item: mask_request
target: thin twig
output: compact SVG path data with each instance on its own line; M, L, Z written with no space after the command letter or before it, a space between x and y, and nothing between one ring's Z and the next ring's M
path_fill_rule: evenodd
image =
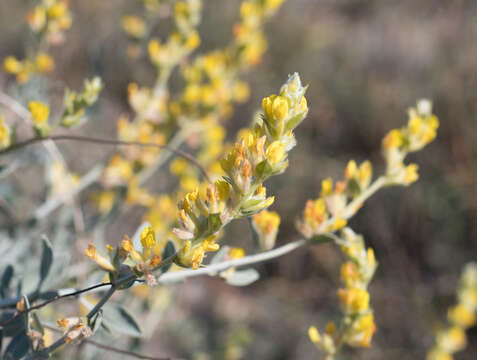
M155 357L143 355L135 352L124 350L111 346L102 344L92 340L88 339L87 339L83 341L86 342L84 343L90 344L102 349L121 354L141 359L152 360L171 360L171 358L167 357L166 358L160 357Z
M136 352L129 351L121 349L111 346L99 343L90 339L84 339L83 342L84 343L90 344L99 348L113 352L126 355L137 358L141 359L152 360L173 360L169 357L154 357L140 354ZM56 332L61 332L61 330L47 324L43 324L43 327Z
M39 309L55 301L65 298L79 295L86 292L90 291L94 289L106 286L110 286L112 285L111 281L106 283L102 283L93 285L89 287L82 289L66 294L62 295L58 295L39 304L32 306L28 308L23 311L20 311L5 321L0 323L0 327L4 327L13 321L13 320L22 315L30 312L30 311Z
M199 269L195 270L185 270L167 273L164 274L158 278L159 283L164 284L176 283L182 281L187 278L192 277L206 275L214 276L221 272L233 267L239 267L259 263L284 255L299 248L309 242L305 239L300 239L277 248L267 251L237 259L222 262Z
M56 141L61 141L65 140L85 142L107 145L120 145L133 146L154 147L164 149L184 158L196 166L210 183L211 181L206 171L200 163L190 154L181 150L170 147L166 145L162 145L154 143L131 141L126 141L110 139L106 139L86 136L70 135L51 135L53 136L41 137L36 137L12 144L12 145L0 151L0 156L19 149L40 142L49 140Z

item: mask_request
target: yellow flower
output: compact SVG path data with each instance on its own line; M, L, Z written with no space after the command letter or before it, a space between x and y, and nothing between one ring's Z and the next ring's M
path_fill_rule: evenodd
M282 142L277 140L273 142L267 147L266 152L266 158L269 160L270 164L274 165L279 163L283 161L286 157L286 153L285 148Z
M453 358L450 354L443 350L438 348L433 348L435 349L431 349L427 355L426 360L453 360Z
M17 74L22 70L23 66L22 62L18 60L14 57L12 56L8 56L4 61L4 68L7 73L13 74Z
M245 256L245 252L243 248L235 247L233 247L229 249L229 253L228 254L231 260L232 259L239 259L244 257Z
M404 183L405 185L409 185L418 180L419 177L418 172L418 165L416 164L411 164L405 167Z
M345 177L348 179L354 177L356 174L358 169L357 166L356 162L353 160L352 160L348 162L348 163L345 170Z
M28 105L32 119L36 127L37 126L42 126L47 122L49 115L50 111L49 106L37 101L31 101Z
M329 177L323 180L322 179L321 187L321 191L320 196L323 197L327 196L331 194L333 189L333 180Z
M44 73L48 73L52 71L54 67L54 62L53 58L49 55L45 53L41 53L36 56L36 60L35 60L38 71Z
M115 269L110 260L97 253L97 252L95 247L91 242L88 247L85 251L85 255L93 260L102 268L107 271L115 271Z
M347 342L350 346L359 347L368 347L370 346L373 334L376 332L376 326L374 322L374 317L372 313L360 316L358 320L354 322L349 335L347 338Z
M135 38L141 38L145 36L146 32L146 25L145 23L140 17L136 16L124 16L122 19L121 24L125 32L129 35Z
M65 16L67 12L68 9L66 3L64 2L59 2L55 4L48 9L48 16L52 18L57 18L57 19Z
M395 129L393 130L392 130L384 137L383 141L383 145L385 149L397 148L401 146L403 143L404 139L401 130Z
M471 327L476 324L476 314L463 305L459 304L449 309L448 313L448 317L449 321L464 328Z
M450 353L453 353L461 350L465 348L467 344L467 338L464 329L457 326L453 326L453 327L438 334L436 341L439 347Z
M269 250L274 247L279 225L280 225L280 216L275 212L264 210L254 215L253 214L252 223L254 228L258 236L259 243L261 250Z
M349 286L353 286L359 279L359 274L355 263L349 261L342 264L341 269L341 277L343 282L349 287Z
M361 313L369 309L369 302L370 298L369 294L366 290L359 288L348 288L344 289L339 289L338 294L343 310L347 313Z
M11 130L9 126L5 123L5 119L4 117L0 115L0 148L4 148L10 146L11 142Z
M311 326L308 330L308 334L310 339L313 343L317 344L321 342L321 337L318 330L315 326Z
M185 45L187 49L192 50L196 49L200 44L200 38L198 33L196 32L198 31L192 31L188 36L186 40Z

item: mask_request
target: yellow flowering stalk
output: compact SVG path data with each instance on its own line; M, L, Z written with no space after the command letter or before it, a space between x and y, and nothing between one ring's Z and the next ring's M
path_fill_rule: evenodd
M437 333L435 345L429 351L425 360L453 360L453 354L464 349L467 345L466 330L477 324L477 263L470 263L465 266L459 282L459 287L457 293L457 304L452 307L448 310L447 318L449 325Z
M340 239L341 249L347 260L341 267L341 279L345 287L338 290L338 297L344 316L338 331L334 323L327 324L323 337L314 326L309 328L309 336L311 341L322 351L327 355L326 359L331 360L342 346L346 344L355 347L370 347L372 337L376 330L373 313L370 307L370 296L367 289L377 267L373 249L365 247L363 237L354 233L350 228L344 228Z
M5 123L5 117L1 115L0 116L0 149L10 146L11 142L11 129L9 125Z
M432 103L428 100L418 100L416 108L410 108L408 112L409 116L409 120L407 126L401 129L395 129L390 131L385 137L382 142L383 152L387 165L386 174L390 181L397 184L408 185L414 182L418 179L418 168L416 164L404 165L403 160L408 153L417 151L421 149L435 138L439 124L437 117L432 114Z
M327 359L333 359L338 349L345 344L352 346L369 347L372 336L376 329L373 314L369 306L370 296L367 287L376 269L377 265L372 248L366 249L362 237L358 236L346 227L348 219L352 217L369 197L382 187L396 184L407 186L418 179L417 164L403 165L404 158L410 152L420 150L435 138L439 120L432 114L431 103L427 100L420 100L416 108L410 109L408 126L402 129L390 131L383 140L383 152L387 165L385 174L372 181L373 170L370 161L365 161L358 165L354 160L349 161L344 172L344 179L335 183L330 177L322 180L320 196L316 199L307 201L302 218L297 223L297 228L306 238L316 242L333 241L338 243L348 260L341 268L341 275L345 288L338 289L338 295L344 316L340 332L328 331L322 336L314 326L309 329L309 336L312 342L327 355ZM281 117L277 101L277 109L270 108L268 113ZM344 240L337 238L332 232L342 229ZM270 130L280 132L282 126Z
M90 80L86 79L84 82L84 86L83 91L79 93L66 89L64 97L64 109L60 124L61 126L68 127L78 126L86 119L84 115L86 108L93 105L97 100L100 93L103 87L103 83L99 77L95 77Z
M219 250L219 246L215 241L220 230L233 219L250 216L270 206L274 202L274 197L267 197L263 183L268 177L282 173L288 165L287 154L295 144L293 130L305 117L308 111L304 95L307 88L302 86L299 75L295 73L281 89L279 95L273 95L263 100L262 107L264 111L263 117L248 134L236 142L232 150L221 159L221 164L226 176L212 184L206 185L186 195L180 202L178 215L179 227L173 230L180 241L177 263L183 266L197 269L201 264L206 252Z
M64 41L64 31L71 27L72 19L69 9L68 1L64 0L43 0L40 4L35 7L34 10L29 13L27 17L27 21L32 31L35 33L41 34L46 37L47 42L51 44L57 44Z
M391 130L383 140L383 152L387 167L385 174L372 181L372 165L369 161L365 161L358 165L353 159L345 167L344 179L335 183L330 177L322 180L320 196L314 200L307 200L302 219L297 222L298 229L305 237L309 238L338 230L346 226L347 222L360 208L365 200L381 188L385 186L396 185L408 186L418 179L417 164L404 165L403 160L409 152L420 150L435 138L438 121L436 116L431 114L431 103L427 100L419 100L417 109L412 108L409 112L409 122L407 128Z
M48 122L50 111L49 105L46 105L41 102L37 101L31 101L28 105L32 121L33 121L34 128L39 136L43 137L48 136L51 131L50 126Z
M32 32L39 35L40 41L45 40L46 46L41 47L41 49L33 51L32 56L22 60L20 60L13 56L9 56L4 59L3 67L6 72L10 74L15 75L18 83L22 84L27 82L33 74L48 74L52 72L54 68L54 60L45 49L50 45L55 45L64 41L64 31L70 28L71 24L71 14L68 8L68 2L65 0L44 0L27 15L27 22Z

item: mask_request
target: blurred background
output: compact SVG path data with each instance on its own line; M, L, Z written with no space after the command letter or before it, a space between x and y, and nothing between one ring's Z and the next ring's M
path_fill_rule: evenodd
M420 180L408 188L387 188L370 199L349 225L356 231L363 234L368 245L374 248L380 265L369 290L378 328L371 349L345 350L342 359L424 359L426 350L433 344L435 331L445 322L447 307L454 303L457 280L464 264L477 258L477 48L477 3L473 1L402 0L398 2L371 0L288 0L266 27L270 47L261 63L246 76L251 88L250 101L238 107L226 125L229 139L233 139L237 130L248 125L263 96L276 91L290 73L297 71L309 86L307 94L310 114L297 130L298 146L291 152L289 168L285 175L272 178L267 187L277 200L272 207L282 218L277 244L284 244L299 237L294 225L307 199L318 196L322 178L341 178L348 159L372 160L376 173L381 173L384 164L380 152L381 139L390 129L403 126L407 121L407 109L420 98L430 98L441 124L436 141L408 159L420 165ZM109 342L118 346L130 341L133 347L141 343L143 353L191 359L315 359L320 357L306 335L308 327L313 324L321 328L329 321L340 317L336 289L340 286L339 267L343 260L339 250L332 244L301 249L282 258L257 266L262 279L245 288L231 287L215 278L198 278L157 293L161 297L161 311L147 316L160 318L158 324L146 338L132 341L119 338ZM75 133L115 138L117 117L130 111L127 100L127 86L131 81L150 86L153 70L147 59L129 60L126 53L127 40L119 25L123 15L142 11L139 1L114 0L106 1L70 1L74 19L65 44L52 50L57 64L52 78L60 100L65 86L78 88L86 76L100 75L106 84L91 120ZM202 40L200 51L223 46L232 36L231 26L238 16L239 0L205 0L202 23L199 28ZM0 0L0 60L11 54L23 56L26 37L24 17L32 5L29 1ZM60 147L73 170L81 175L110 153L111 149L61 143ZM134 232L143 214L138 210L127 214L108 229L105 236L113 243ZM251 238L246 222L239 221L228 228L225 238L232 245L250 248ZM32 197L39 197L40 191L32 183L40 168L33 167L14 180L21 186L30 189ZM477 332L475 328L469 332L469 348L455 357L460 360L477 358ZM0 72L0 90L14 95L13 80ZM105 353L102 359L117 358L114 354Z

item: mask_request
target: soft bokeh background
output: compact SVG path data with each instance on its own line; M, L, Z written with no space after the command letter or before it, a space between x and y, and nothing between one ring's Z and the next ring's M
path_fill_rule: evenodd
M282 244L299 237L293 225L306 200L318 194L321 180L329 176L340 178L347 160L371 159L378 173L384 166L379 152L381 139L389 129L402 126L407 120L406 110L420 97L431 98L441 123L437 140L410 159L420 165L421 180L409 188L388 188L374 196L350 223L354 230L365 235L366 243L374 248L380 265L370 290L378 328L371 349L344 352L342 359L422 359L433 341L433 333L445 319L447 306L453 304L457 279L464 263L477 259L477 20L477 3L473 1L402 0L397 2L372 0L288 0L268 25L269 49L261 64L246 77L252 88L250 101L236 109L234 117L227 124L230 139L238 128L246 126L265 95L275 91L291 72L298 71L309 88L307 96L311 112L297 131L298 146L292 152L287 174L272 179L269 185L277 200L273 207L283 218L277 243ZM310 324L323 327L326 321L340 317L336 296L339 280L340 251L330 244L299 250L285 257L257 267L263 278L247 288L233 288L216 279L197 278L164 293L164 313L148 315L163 317L148 339L142 340L144 353L196 359L313 359L319 356L305 334ZM57 64L53 77L60 98L64 86L79 87L85 77L98 73L107 84L89 124L76 132L115 138L117 115L129 111L125 89L130 81L149 84L153 70L146 60L130 61L126 55L126 39L119 26L122 14L140 11L139 2L122 0L98 1L71 1L74 19L66 44L53 51ZM27 39L23 17L32 4L26 1L0 0L0 59L11 54L22 56ZM231 25L236 18L239 1L205 0L204 18L200 29L204 50L224 45L232 34ZM111 150L72 144L61 144L72 169L81 174L107 155ZM137 210L118 220L105 234L112 243L136 229L143 213ZM248 247L251 239L245 222L231 225L225 237L233 244ZM469 348L455 357L460 360L477 358L477 332L475 328L469 332ZM14 179L35 197L41 193L26 175ZM12 79L0 73L0 90L12 93ZM120 347L124 342L117 339L111 342ZM103 358L118 358L108 354Z

